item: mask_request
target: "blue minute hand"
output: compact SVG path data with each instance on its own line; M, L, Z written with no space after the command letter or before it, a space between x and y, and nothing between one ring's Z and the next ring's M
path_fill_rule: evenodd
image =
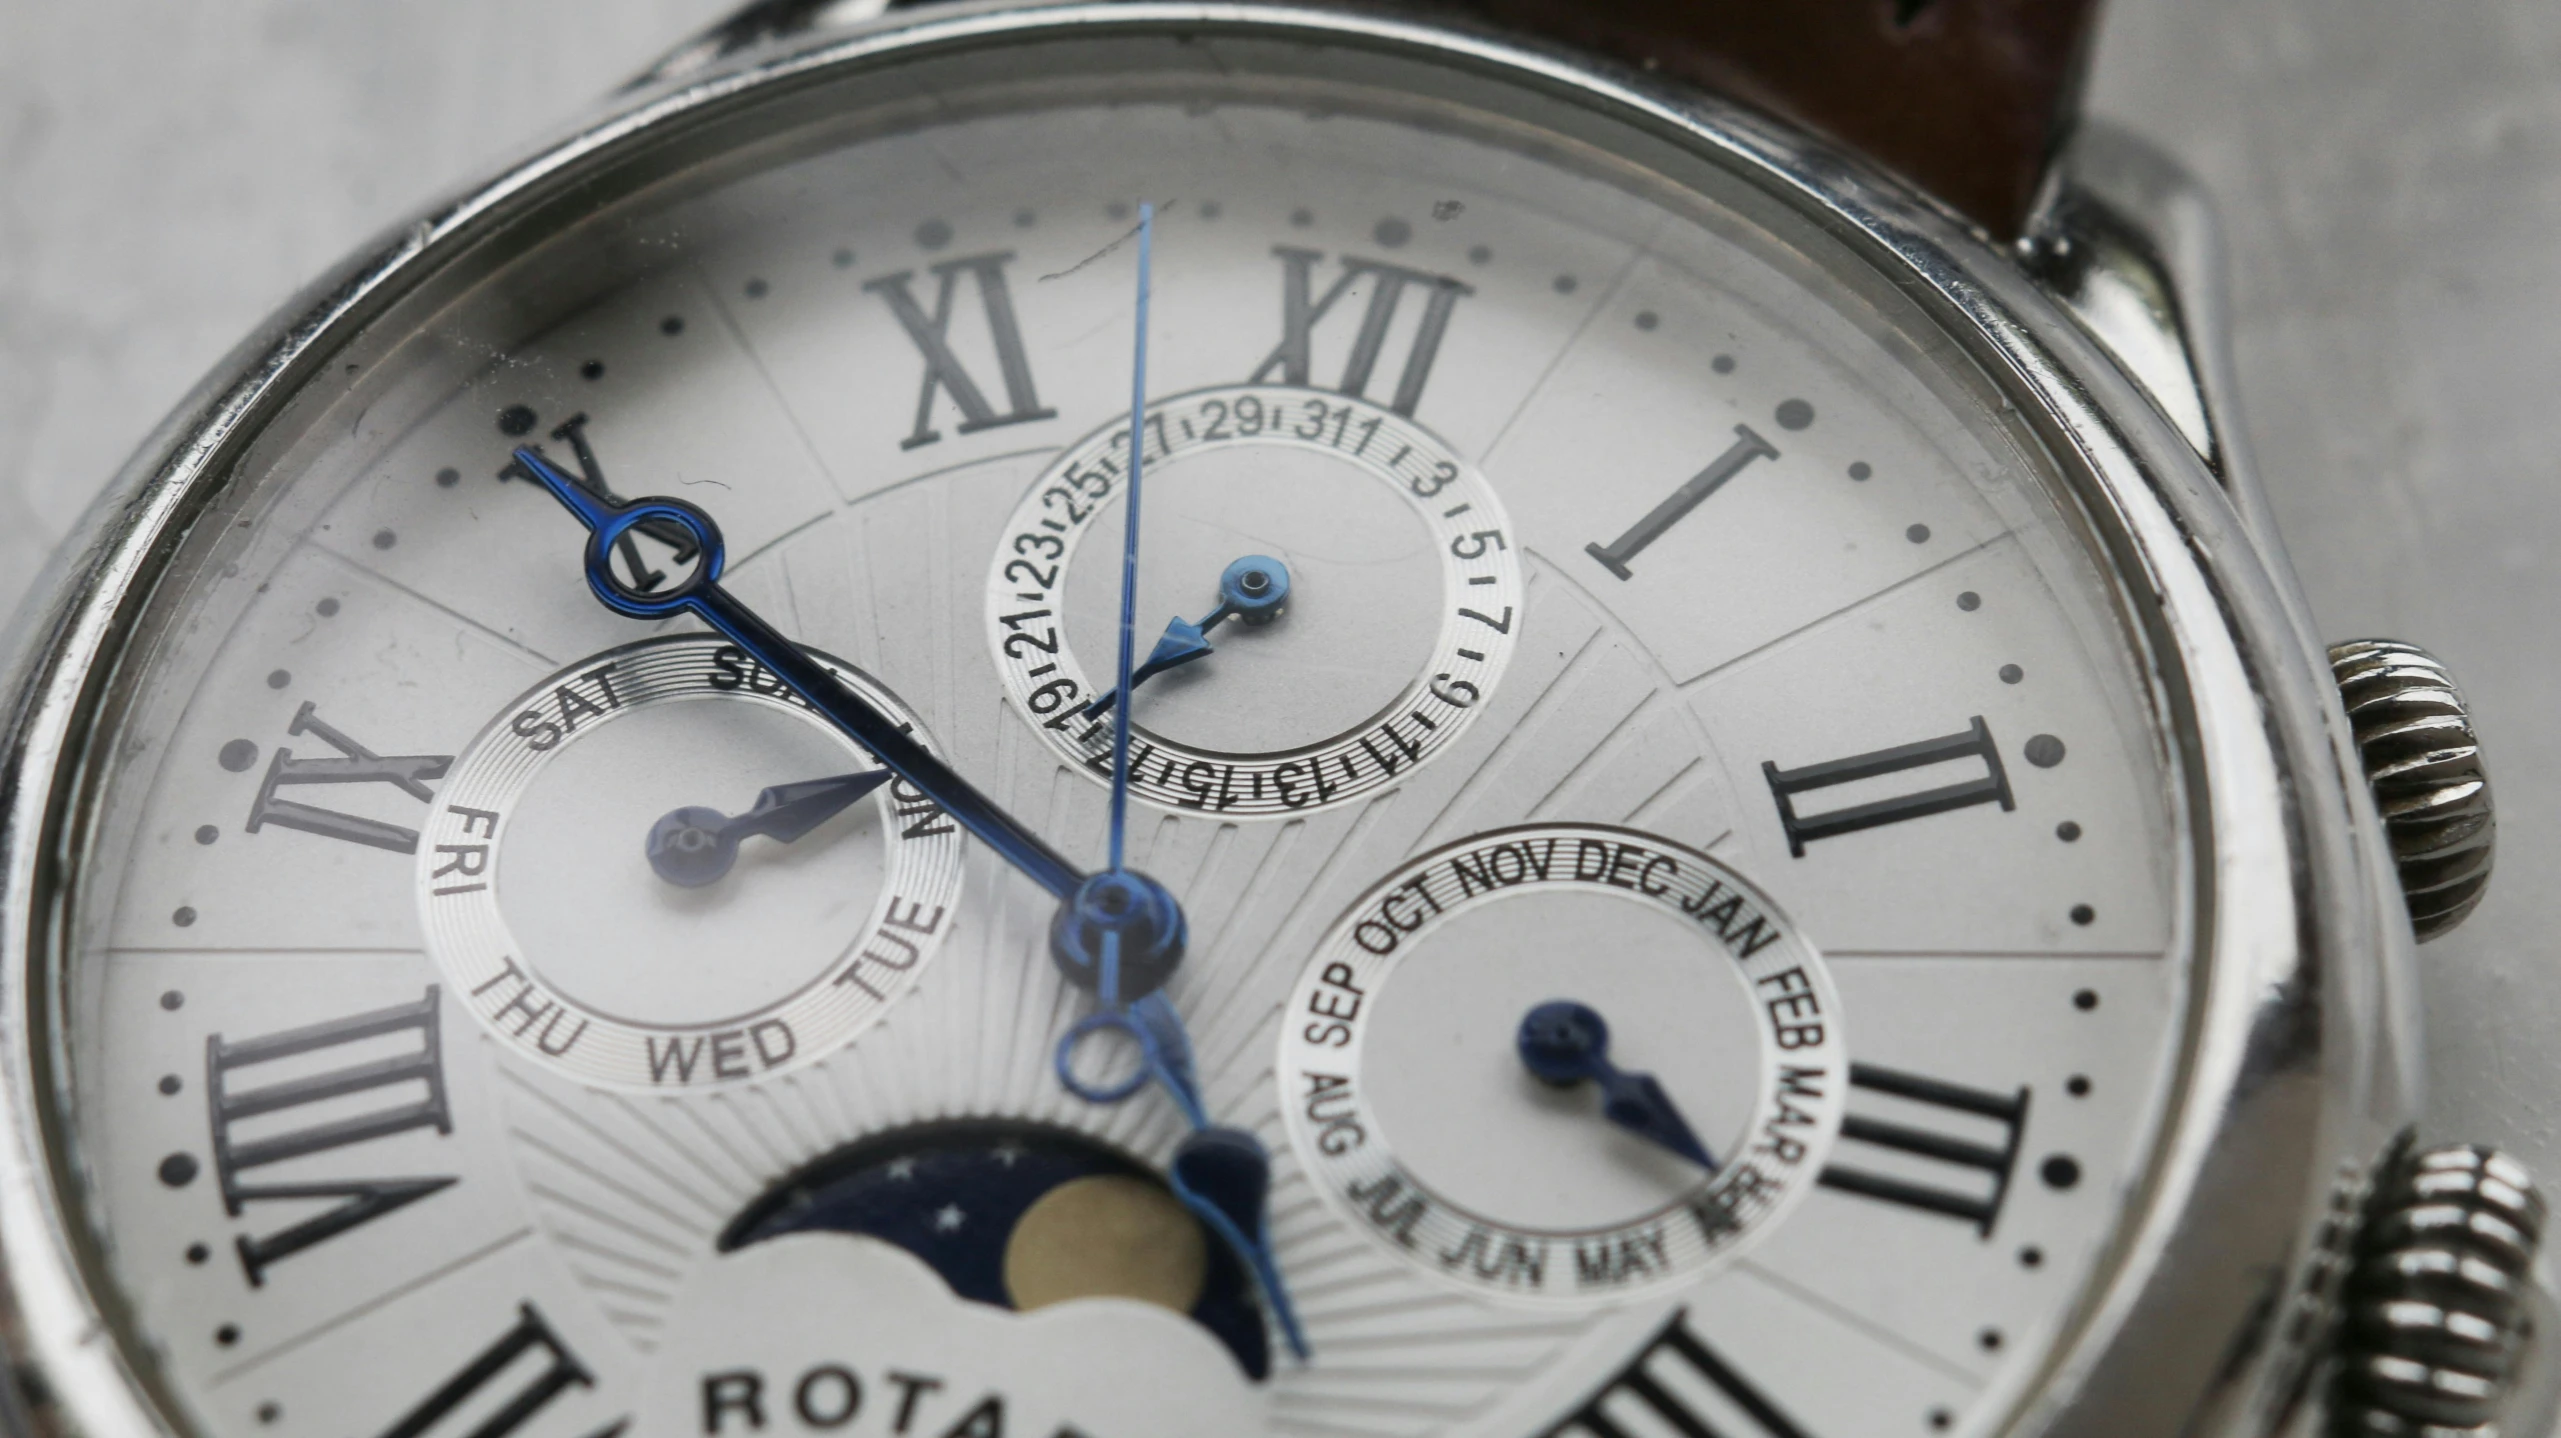
M1274 1258L1268 1224L1270 1157L1252 1133L1210 1124L1191 1061L1191 1044L1179 1014L1160 990L1181 956L1186 928L1179 906L1162 885L1126 867L1130 704L1115 704L1108 873L1096 876L1062 907L1052 935L1054 956L1072 980L1095 991L1104 1008L1064 1035L1053 1062L1063 1086L1093 1102L1125 1100L1151 1078L1180 1108L1194 1130L1178 1147L1170 1168L1171 1186L1181 1202L1251 1270L1290 1349L1303 1360L1309 1352ZM1147 341L1152 253L1152 205L1140 206L1138 280L1116 694L1128 694L1132 683L1145 426ZM1107 1028L1134 1039L1144 1064L1138 1079L1099 1088L1078 1077L1072 1060L1079 1040Z

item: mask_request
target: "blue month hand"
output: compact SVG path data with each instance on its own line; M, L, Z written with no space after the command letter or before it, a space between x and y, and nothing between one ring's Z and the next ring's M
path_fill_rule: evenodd
M688 806L671 811L651 826L644 850L653 869L663 880L685 887L707 887L730 872L742 839L760 836L791 844L889 781L894 775L885 768L771 787L761 791L753 807L735 818L706 807Z
M1280 617L1288 601L1291 583L1287 566L1269 556L1247 555L1228 565L1220 577L1218 606L1200 621L1173 618L1146 661L1134 669L1128 682L1131 691L1151 677L1211 655L1215 651L1206 634L1230 617L1249 625L1265 625ZM1082 712L1089 717L1101 717L1113 708L1121 691L1117 686L1086 705Z
M1608 1060L1608 1027L1596 1010L1574 1001L1555 1001L1534 1006L1522 1020L1515 1039L1522 1062L1537 1079L1555 1086L1569 1087L1590 1079L1599 1083L1603 1097L1602 1114L1614 1124L1714 1173L1718 1165L1653 1075L1622 1070Z

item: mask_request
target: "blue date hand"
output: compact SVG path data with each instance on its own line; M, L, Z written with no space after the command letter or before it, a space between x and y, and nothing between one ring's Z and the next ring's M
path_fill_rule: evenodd
M734 865L739 843L747 837L764 837L791 844L892 779L890 770L880 769L766 788L747 812L732 818L708 807L689 806L672 811L652 825L644 848L652 868L663 880L685 887L706 887L726 875Z
M1286 566L1275 558L1249 554L1228 565L1220 577L1220 604L1208 615L1196 622L1176 617L1168 625L1146 661L1135 668L1126 681L1130 691L1156 675L1209 656L1215 651L1206 634L1230 617L1250 625L1265 625L1280 617L1289 597L1290 577ZM1097 718L1111 710L1123 690L1116 686L1084 707L1083 714Z
M1653 1075L1619 1069L1608 1058L1609 1031L1601 1016L1588 1006L1567 1000L1536 1005L1523 1019L1515 1040L1524 1065L1541 1081L1566 1088L1588 1080L1597 1081L1603 1094L1603 1115L1614 1124L1714 1173L1718 1165Z

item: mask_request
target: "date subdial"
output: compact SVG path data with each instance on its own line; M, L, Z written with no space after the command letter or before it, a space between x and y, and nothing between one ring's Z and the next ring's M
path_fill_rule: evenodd
M1410 419L1355 398L1273 386L1226 386L1160 400L1145 411L1147 556L1136 612L1141 629L1183 636L1180 666L1162 665L1132 694L1132 793L1157 805L1240 816L1286 814L1344 802L1399 781L1453 743L1495 689L1523 623L1522 572L1507 518L1484 477ZM1107 782L1111 743L1108 664L1117 622L1119 573L1118 539L1129 425L1105 427L1071 449L1037 480L1008 523L988 580L988 637L1009 694L1044 742L1063 759ZM1286 604L1220 630L1211 654L1190 614L1223 615L1238 606L1240 577L1286 586Z
M1409 862L1361 897L1318 945L1285 1011L1277 1075L1294 1151L1338 1216L1398 1264L1485 1297L1561 1306L1608 1303L1690 1282L1742 1254L1813 1186L1841 1121L1849 1074L1838 999L1821 957L1763 893L1718 859L1652 835L1598 825L1546 824L1485 833ZM1619 1069L1611 1051L1650 1071Z
M456 762L422 833L416 881L429 951L478 1020L512 1053L589 1083L666 1092L760 1078L824 1056L859 1035L911 987L951 927L963 842L958 826L920 793L886 773L768 672L718 635L673 635L646 640L581 659L528 691L490 723ZM812 656L914 733L914 717L874 680L840 661Z

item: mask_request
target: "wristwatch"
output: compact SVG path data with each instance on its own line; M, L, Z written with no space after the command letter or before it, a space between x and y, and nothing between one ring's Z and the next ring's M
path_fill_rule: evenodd
M60 557L10 660L0 874L0 1325L13 1433L438 1438L819 1434L978 1438L2542 1434L2554 1419L2542 1199L2514 1159L2421 1130L2415 946L2471 912L2491 874L2491 793L2455 679L2410 644L2319 641L2239 444L2204 204L2162 155L2073 113L2092 0L1510 0L1371 6L1229 0L765 1L681 47L567 134L371 244L251 338L163 426Z

